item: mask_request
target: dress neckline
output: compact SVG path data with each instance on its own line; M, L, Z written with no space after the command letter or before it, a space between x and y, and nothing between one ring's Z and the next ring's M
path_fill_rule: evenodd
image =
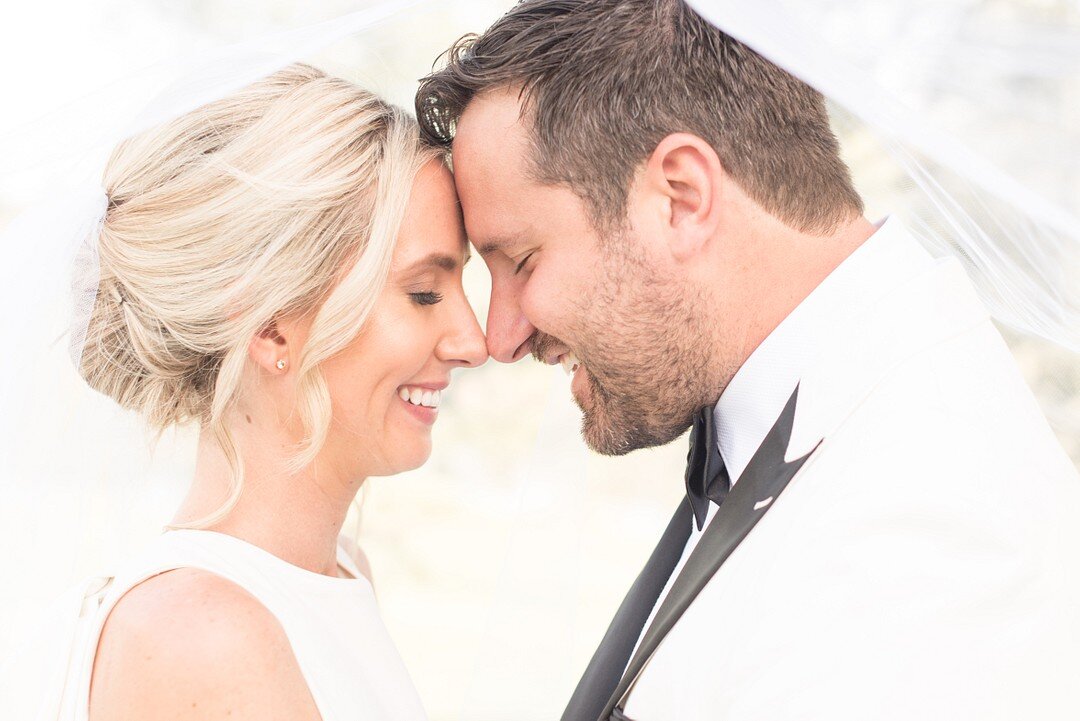
M177 534L181 537L212 539L216 543L223 543L240 549L247 554L255 556L301 582L331 588L352 588L372 590L370 582L359 570L339 542L336 546L336 561L338 567L353 575L352 578L323 574L298 566L283 559L260 546L232 535L216 531L201 529L169 529L162 536Z

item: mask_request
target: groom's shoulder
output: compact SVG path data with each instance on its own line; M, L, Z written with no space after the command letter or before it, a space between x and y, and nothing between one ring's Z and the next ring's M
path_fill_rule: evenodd
M902 361L870 388L839 422L826 432L816 460L806 468L808 484L880 507L902 509L920 516L961 509L995 515L997 506L1012 506L1012 514L1023 513L1028 498L1041 498L1070 506L1080 513L1080 503L1071 487L1080 485L1077 472L1048 423L998 331L987 321ZM1029 508L1028 521L1039 515Z
M1030 468L1036 457L1049 455L1059 460L1064 454L1010 350L993 324L987 320L899 362L867 391L838 429L841 435L858 436L858 443L869 449L897 451L914 462L928 454L965 458L972 462L979 458L992 458L997 465L1014 461Z
M802 374L792 442L800 453L808 451L820 438L851 453L857 450L851 440L868 453L892 453L891 465L940 453L946 458L990 455L1030 463L1033 456L1061 456L1061 451L1008 346L990 319L965 273L955 262L941 262L860 309L841 312L835 326L820 339L820 350ZM923 463L922 474L933 473L933 468Z
M800 538L800 564L822 564L822 578L838 556L872 576L887 568L892 578L919 588L928 569L943 569L961 579L966 572L976 575L988 564L1006 573L1043 577L1054 568L1080 563L1080 536L1074 519L1080 514L1080 476L1048 424L999 334L990 323L979 325L908 358L885 374L823 438L817 450L762 522L762 539ZM985 591L977 585L969 589L953 588L957 595ZM1080 600L1080 584L1072 584L1068 598Z

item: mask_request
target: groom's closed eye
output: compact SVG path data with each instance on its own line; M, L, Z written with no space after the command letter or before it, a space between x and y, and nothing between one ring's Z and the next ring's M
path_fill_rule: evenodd
M486 259L496 254L500 254L508 258L512 258L520 253L527 240L527 233L502 234L488 237L481 240L473 240L473 244L477 249L480 255Z
M535 251L531 251L525 255L516 265L514 272L515 276L521 272L528 261L533 255Z
M536 249L526 246L526 240L524 235L515 235L511 236L502 236L474 244L480 254L491 267L498 265L509 269L514 276L519 275L523 270L527 270L526 266L531 257L535 254Z

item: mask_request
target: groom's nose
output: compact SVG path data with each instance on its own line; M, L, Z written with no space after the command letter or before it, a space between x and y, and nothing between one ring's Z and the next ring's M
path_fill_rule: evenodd
M515 362L530 352L529 342L536 330L522 312L518 294L510 292L495 282L492 287L487 322L486 334L488 354L497 361L505 363Z

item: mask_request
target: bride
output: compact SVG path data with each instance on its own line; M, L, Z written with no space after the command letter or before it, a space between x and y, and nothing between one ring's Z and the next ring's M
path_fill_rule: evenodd
M195 478L170 527L106 587L91 634L101 637L76 670L76 717L98 721L139 718L334 719L423 719L421 703L379 617L362 555L347 552L337 539L348 508L366 477L390 475L419 466L427 459L441 395L454 368L479 366L486 358L484 339L462 290L461 274L468 252L452 179L437 151L422 144L413 119L366 91L307 66L293 65L260 82L120 144L107 165L102 186L109 201L98 239L100 278L79 371L89 385L162 429L190 420L200 431Z

